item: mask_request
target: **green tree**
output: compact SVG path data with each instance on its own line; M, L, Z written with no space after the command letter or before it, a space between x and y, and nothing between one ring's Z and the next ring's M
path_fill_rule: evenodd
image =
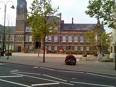
M57 9L53 9L51 5L51 1L49 0L34 0L31 6L31 11L28 16L28 21L31 28L32 26L32 34L34 39L40 39L41 41L41 43L42 47L41 45L43 52L43 62L45 62L45 40L47 35L55 33L57 30L56 31L57 23L57 18L54 16L57 11Z
M116 7L115 2L115 0L89 0L89 4L87 8L89 9L86 11L86 15L87 13L90 17L94 17L98 19L99 21L101 19L104 23L105 24L109 25L107 26L112 28L115 29L116 27L115 23L116 21L116 20L113 15L114 15L114 12L116 12L115 5Z
M101 45L102 51L108 51L108 47L110 46L110 38L107 33L106 35L106 32L103 32L101 35Z
M92 45L93 43L94 45L96 41L95 38L95 32L93 31L89 31L85 33L85 37L87 42L88 42Z

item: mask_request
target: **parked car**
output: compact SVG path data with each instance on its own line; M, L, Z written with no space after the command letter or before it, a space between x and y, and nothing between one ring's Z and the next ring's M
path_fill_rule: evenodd
M68 65L76 65L76 60L75 55L74 57L71 53L70 55L66 56L65 60L65 64Z

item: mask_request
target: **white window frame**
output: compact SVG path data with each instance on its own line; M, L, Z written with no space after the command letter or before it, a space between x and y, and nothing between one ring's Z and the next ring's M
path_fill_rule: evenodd
M78 42L78 36L74 36L74 42Z
M66 42L66 36L62 36L62 42Z
M80 36L80 42L83 43L84 41L84 36Z
M29 42L32 42L32 37L33 36L29 35Z
M68 36L68 42L72 42L72 36Z
M58 36L54 36L54 42L58 42Z

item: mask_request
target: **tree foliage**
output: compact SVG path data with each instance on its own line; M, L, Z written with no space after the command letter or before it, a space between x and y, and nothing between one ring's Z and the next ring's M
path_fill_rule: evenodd
M32 29L33 40L34 39L40 39L42 42L41 43L44 54L43 52L44 56L43 54L43 62L45 62L45 39L47 35L54 33L57 31L56 28L58 23L57 21L58 17L57 19L54 15L57 11L57 9L53 9L51 3L51 1L49 0L34 0L30 8L31 10L31 11L28 15L28 22L30 26Z
M114 0L89 0L89 4L87 8L89 9L86 11L86 15L87 14L91 17L96 17L94 18L100 19L105 22L104 23L104 24L108 24L108 27L110 27L115 29L116 28L115 21L116 23L116 19L114 17L114 13L116 12L115 5L116 7L115 2Z
M55 19L54 14L56 11L57 10L53 9L51 5L49 0L34 0L31 7L31 12L29 14L28 18L29 24L32 28L32 34L34 38L41 38L41 39L45 38L45 36L50 34L54 32L55 30L55 26L56 28L57 23Z
M101 36L101 44L102 48L107 48L107 50L110 44L110 36L109 38L108 34L105 33L107 32L103 32Z
M96 40L95 39L95 32L93 31L89 31L85 33L85 37L88 43L89 42L90 44L94 44Z

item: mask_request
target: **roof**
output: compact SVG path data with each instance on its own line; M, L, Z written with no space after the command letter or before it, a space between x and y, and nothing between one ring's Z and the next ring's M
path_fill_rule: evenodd
M95 29L96 24L66 24L64 23L61 27L61 31L85 31L93 29Z

